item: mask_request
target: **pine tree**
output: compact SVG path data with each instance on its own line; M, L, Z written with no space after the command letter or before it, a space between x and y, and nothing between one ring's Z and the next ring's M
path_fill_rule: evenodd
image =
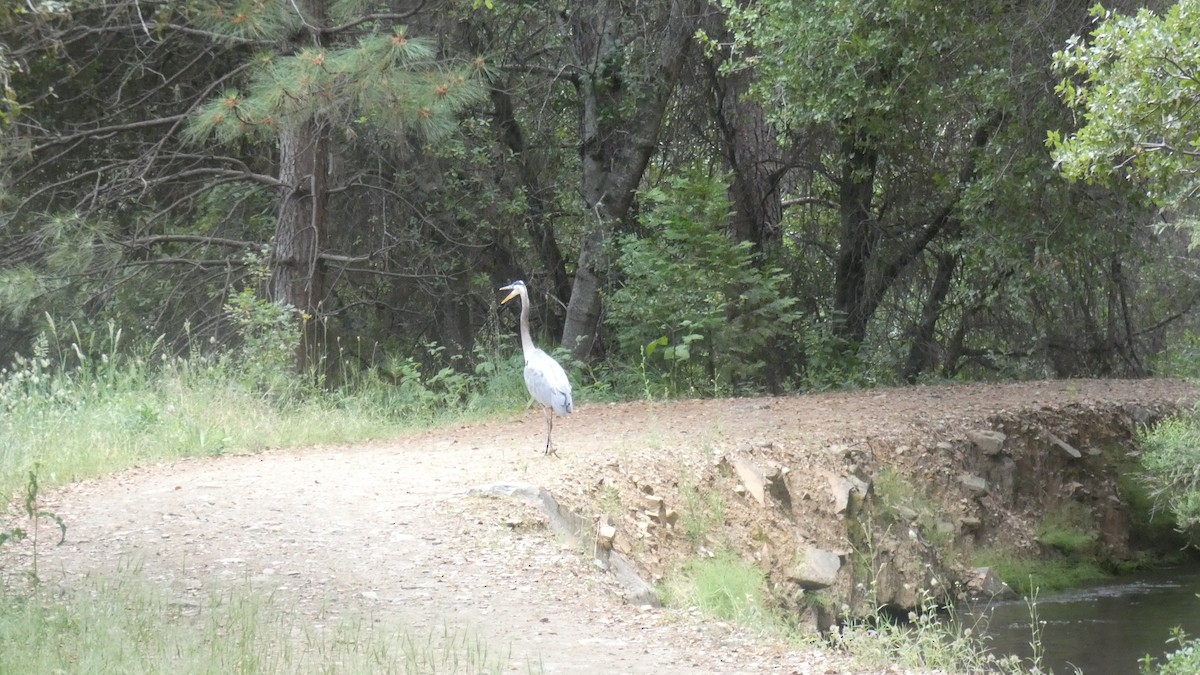
M210 3L197 17L204 29L232 41L251 41L271 47L251 56L241 88L229 88L197 109L190 119L188 135L195 142L237 143L246 139L262 139L278 144L279 213L270 259L269 300L296 308L306 317L319 313L323 296L321 244L329 226L327 203L331 133L368 127L434 142L453 128L455 113L486 95L480 83L486 65L481 58L460 65L440 60L431 41L409 35L404 25L352 37L355 27L383 22L388 16L363 14L358 2L242 0L236 3Z

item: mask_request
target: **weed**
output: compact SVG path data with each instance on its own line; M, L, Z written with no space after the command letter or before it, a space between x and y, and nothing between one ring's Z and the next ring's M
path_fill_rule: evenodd
M1140 661L1140 674L1145 675L1192 675L1200 671L1200 639L1188 636L1181 628L1176 627L1171 633L1168 643L1174 643L1177 647L1165 656L1165 660L1160 664L1150 655L1144 656Z
M599 497L597 499L597 505L602 513L608 516L615 521L621 518L624 514L624 509L620 492L616 486L611 484L607 484L601 488Z
M40 581L38 574L38 552L40 540L40 529L39 525L42 520L48 520L57 525L60 531L60 538L56 545L61 545L65 540L67 529L65 522L55 513L40 508L38 500L39 486L36 467L28 472L28 480L25 487L22 502L23 513L28 523L29 531L16 525L7 530L0 530L0 547L7 542L13 542L29 539L32 543L31 567L26 574L35 585Z
M982 549L972 558L973 567L991 567L1002 580L1021 595L1028 596L1036 590L1051 592L1079 586L1085 583L1102 580L1110 576L1096 561L1088 558L1070 558L1058 557L1044 559L1031 556L1015 555L1009 552L993 549Z
M720 492L715 490L701 490L696 484L682 479L679 488L683 503L679 521L685 535L694 547L702 545L711 531L725 521L725 502Z
M1097 538L1097 534L1091 526L1090 515L1085 506L1076 502L1066 502L1050 510L1043 516L1035 533L1036 540L1040 543L1058 550L1066 554L1074 554L1081 553L1090 548Z
M706 615L769 632L780 632L784 624L768 604L765 574L751 563L743 561L727 550L709 558L699 558L688 561L664 582L662 594L667 605L677 607L695 607Z
M921 591L920 607L901 619L880 610L871 616L846 623L832 632L829 638L834 645L847 652L859 663L867 666L893 668L897 666L941 672L985 672L1018 673L1027 672L1015 657L999 657L989 652L978 624L970 626L963 625L951 608L948 616L943 614L934 594L928 588Z
M881 503L883 515L889 520L899 525L908 526L910 522L914 522L925 540L934 546L945 556L952 554L955 530L947 527L941 515L947 511L941 503L927 492L916 487L894 468L887 466L882 469L874 479L874 490Z

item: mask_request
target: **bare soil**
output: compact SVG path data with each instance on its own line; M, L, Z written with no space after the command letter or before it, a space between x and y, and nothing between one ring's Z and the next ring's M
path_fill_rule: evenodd
M304 621L320 626L347 612L399 619L415 627L465 626L479 633L496 652L511 650L513 672L526 672L530 663L548 673L861 673L838 655L781 643L686 611L627 605L614 578L591 563L591 556L553 535L540 513L521 502L466 494L473 487L517 481L539 485L588 518L597 514L598 485L623 480L638 485L677 484L681 473L738 446L782 445L819 460L831 447L867 443L874 448L914 447L965 430L998 413L1109 401L1153 404L1196 399L1196 387L1177 380L1047 382L891 389L782 398L729 399L662 403L584 404L554 425L558 457L541 457L544 427L540 411L532 409L514 419L439 428L379 442L190 460L132 469L106 478L72 484L49 495L45 506L60 515L70 528L65 545L40 551L41 577L49 583L68 584L89 572L138 565L142 574L188 603L201 603L211 590L247 580L291 600ZM23 544L0 551L0 570L26 565L30 550ZM643 569L663 569L661 559Z

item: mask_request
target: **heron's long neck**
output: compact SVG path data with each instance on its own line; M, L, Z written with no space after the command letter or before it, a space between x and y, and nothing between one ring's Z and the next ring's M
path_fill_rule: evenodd
M529 301L526 293L521 293L520 330L523 351L527 358L535 348L530 334L529 323Z

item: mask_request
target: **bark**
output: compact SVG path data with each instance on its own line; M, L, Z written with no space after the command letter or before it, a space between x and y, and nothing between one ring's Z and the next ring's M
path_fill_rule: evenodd
M842 216L835 284L834 308L837 315L837 334L844 339L851 351L857 350L865 336L868 325L886 294L908 266L918 259L935 240L958 240L962 235L962 223L956 214L965 189L977 178L977 152L985 148L1003 118L997 113L981 123L973 133L970 145L965 150L957 181L958 186L938 212L924 225L898 225L893 230L909 233L907 239L885 247L881 246L881 231L871 206L878 155L877 149L864 139L856 139L843 144L844 161L840 182L839 205ZM886 251L895 251L885 258Z
M271 272L268 293L268 300L289 305L313 318L319 317L323 293L323 263L319 254L325 236L328 208L328 132L325 124L309 119L282 130L279 141L280 160L279 179L284 186L269 264ZM304 363L306 337L297 347L297 367ZM314 326L316 321L307 321L305 325Z
M638 186L654 150L668 105L681 71L704 5L697 0L672 0L662 37L655 42L655 57L649 64L649 76L639 78L637 91L624 85L628 74L622 71L624 45L619 38L624 9L616 0L577 0L564 19L575 61L581 72L578 86L582 107L580 120L581 194L587 216L563 330L562 343L577 359L586 360L597 356L602 306L601 293L607 278L608 263L604 255L615 224L627 218ZM634 112L623 116L622 108L631 108Z
M782 178L794 160L799 146L781 147L777 128L769 123L761 103L748 94L754 82L754 72L749 69L738 69L731 74L722 74L723 56L706 59L705 65L709 81L722 158L731 178L728 194L733 208L730 225L732 236L739 242L747 241L753 245L757 262L762 263L767 255L782 239L781 225L783 208L779 185ZM705 30L723 42L732 42L734 38L724 27L725 16L712 16Z
M319 252L324 233L327 208L326 159L328 155L324 130L317 121L306 120L281 132L279 141L280 159L279 179L286 186L280 201L279 214L270 261L271 271L269 299L275 302L288 304L304 312L315 313L322 295Z
M953 278L958 266L958 256L948 252L939 252L936 257L937 262L934 282L922 311L921 319L914 330L910 342L908 355L901 375L909 384L914 383L920 374L931 369L936 365L938 348L936 337L936 326L942 315L945 303L952 285Z
M872 312L867 292L868 280L880 237L872 206L878 157L877 151L863 142L848 140L842 146L843 160L842 174L839 183L839 209L841 213L838 256L836 264L834 296L835 332L847 342L851 351L855 351L864 338L867 324Z
M525 227L541 266L549 277L550 292L559 302L541 303L543 322L552 339L557 340L562 336L563 314L558 309L571 294L571 282L566 270L565 259L558 244L550 219L553 208L551 190L540 179L541 160L527 145L523 131L515 116L512 99L507 91L493 86L490 94L495 118L504 144L512 153L517 163L522 188L528 207Z

